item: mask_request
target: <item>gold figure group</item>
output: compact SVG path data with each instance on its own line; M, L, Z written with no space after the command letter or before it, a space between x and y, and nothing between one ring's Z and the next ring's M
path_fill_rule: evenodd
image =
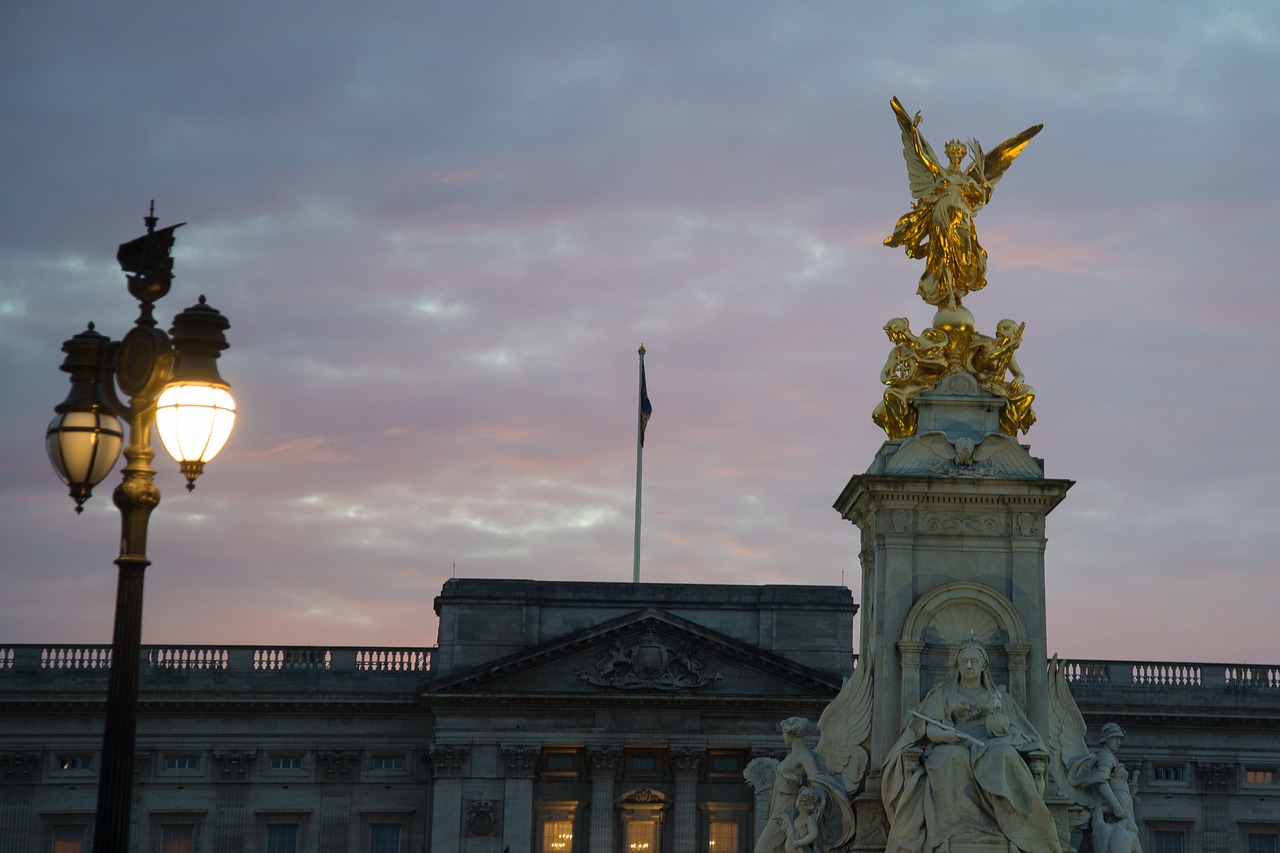
M1042 125L1033 126L985 153L977 141L950 140L944 149L949 164L943 165L919 130L921 115L910 116L895 96L890 102L901 130L911 191L915 201L910 211L899 218L893 234L884 241L886 246L904 248L907 256L926 260L917 293L929 304L938 307L932 327L914 335L906 318L891 318L883 328L893 345L880 376L887 389L872 418L893 440L915 435L917 422L914 400L951 372L963 371L975 376L982 388L1006 401L1000 417L1000 430L1011 436L1027 432L1036 419L1031 407L1034 397L1014 354L1021 342L1025 325L1002 319L993 338L976 332L972 315L962 304L962 297L986 286L986 253L978 241L973 217L991 199L993 187ZM967 152L972 158L968 170L960 167Z

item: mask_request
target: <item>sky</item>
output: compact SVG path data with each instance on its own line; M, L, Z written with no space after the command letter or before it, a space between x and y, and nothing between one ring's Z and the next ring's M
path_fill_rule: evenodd
M4 542L0 643L110 643L120 520L110 500L120 465L78 515L43 453L43 431L68 390L59 345L88 324L118 340L138 315L114 259L117 245L139 235L152 198L162 227L178 222L174 289L155 308L163 326L202 295L232 323L220 366L240 409L234 436L190 492L157 441L160 505L151 518L143 643L429 646L437 640L433 600L448 577L631 581L639 345L653 405L643 453L642 580L657 582L860 585L857 530L831 507L850 477L865 471L886 436L872 423L891 316L926 328L933 312L914 292L923 264L881 244L912 200L890 98L898 96L937 150L951 137L976 137L987 148L1037 122L1046 125L1000 182L976 226L989 255L988 288L965 299L985 332L1006 316L1027 324L1018 360L1038 394L1028 443L1051 477L1076 481L1047 524L1048 649L1069 658L1280 664L1275 518L1280 502L1276 233L1280 212L1272 150L1280 133L1280 5L1263 2L1073 3L487 2L48 2L0 8L0 388L0 542Z

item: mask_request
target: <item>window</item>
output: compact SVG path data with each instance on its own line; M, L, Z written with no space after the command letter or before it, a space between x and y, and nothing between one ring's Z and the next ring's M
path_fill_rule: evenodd
M85 853L85 838L86 828L82 825L65 825L53 827L52 838L52 853Z
M400 844L401 828L400 824L380 823L370 824L370 853L400 853Z
M1276 834L1272 833L1251 833L1247 835L1248 841L1247 853L1278 853L1277 849L1278 839Z
M661 778L665 770L664 751L659 749L646 748L626 749L625 755L624 773L628 778L653 779Z
M297 853L299 824L272 824L267 826L265 853Z
M1275 770L1271 768L1260 768L1254 767L1245 769L1245 781L1249 784L1261 784L1268 785L1275 784Z
M1156 830L1154 834L1154 853L1184 853L1184 834L1180 831Z
M1154 770L1155 781L1162 782L1180 782L1184 781L1184 769L1183 765L1155 765Z
M580 774L582 762L582 753L576 749L560 748L558 749L543 749L540 758L540 773L543 777L558 778L576 778Z
M566 820L561 821L555 820L548 820L543 824L542 843L540 853L572 853L573 847L573 826L572 821Z
M198 756L194 754L168 754L165 758L164 768L167 770L197 770L199 766Z
M708 853L738 853L738 824L734 822L713 821L710 824Z
M161 853L192 853L194 838L194 826L190 824L172 824L162 825L161 840Z
M300 755L272 755L270 766L272 770L300 770L303 766L303 757Z
M738 781L742 779L741 774L744 766L743 755L740 751L722 750L708 750L706 766L708 779L720 779Z
M653 820L631 820L626 823L626 853L656 853L657 845L657 822Z
M404 756L376 756L373 758L372 769L377 770L405 770L406 764Z
M91 770L92 756L87 754L74 754L72 755L61 755L57 757L58 769L64 771L87 771Z

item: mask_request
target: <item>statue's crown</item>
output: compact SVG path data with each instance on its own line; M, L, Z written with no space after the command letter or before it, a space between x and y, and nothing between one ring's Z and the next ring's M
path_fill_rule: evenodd
M946 143L944 150L948 157L963 157L967 150L967 146L961 139L952 139Z
M960 651L969 648L974 648L985 651L983 643L974 630L971 629L970 634L960 643Z

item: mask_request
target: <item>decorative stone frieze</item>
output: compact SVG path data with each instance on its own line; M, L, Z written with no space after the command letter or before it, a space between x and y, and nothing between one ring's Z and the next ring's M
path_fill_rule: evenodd
M20 783L33 781L33 771L39 764L42 755L40 751L27 750L23 751L8 751L0 752L0 783Z
M460 745L450 744L437 744L431 746L427 752L427 758L434 778L459 777L463 772L463 764L469 754L469 748Z
M622 749L615 747L591 747L586 750L587 765L592 779L601 778L613 778L616 774L621 761Z
M213 758L218 770L219 781L227 782L232 781L244 781L248 778L257 754L256 750L248 750L246 751L214 751Z
M578 678L596 686L615 689L676 691L693 689L715 684L722 680L723 674L704 673L706 664L689 641L672 647L650 627L634 644L624 646L623 641L616 641L605 651L595 656L591 668L576 672Z
M326 781L349 778L359 759L359 752L351 750L329 750L316 752L317 763Z
M534 776L537 760L540 754L540 750L537 746L523 745L501 747L500 751L506 764L507 778L530 778Z

